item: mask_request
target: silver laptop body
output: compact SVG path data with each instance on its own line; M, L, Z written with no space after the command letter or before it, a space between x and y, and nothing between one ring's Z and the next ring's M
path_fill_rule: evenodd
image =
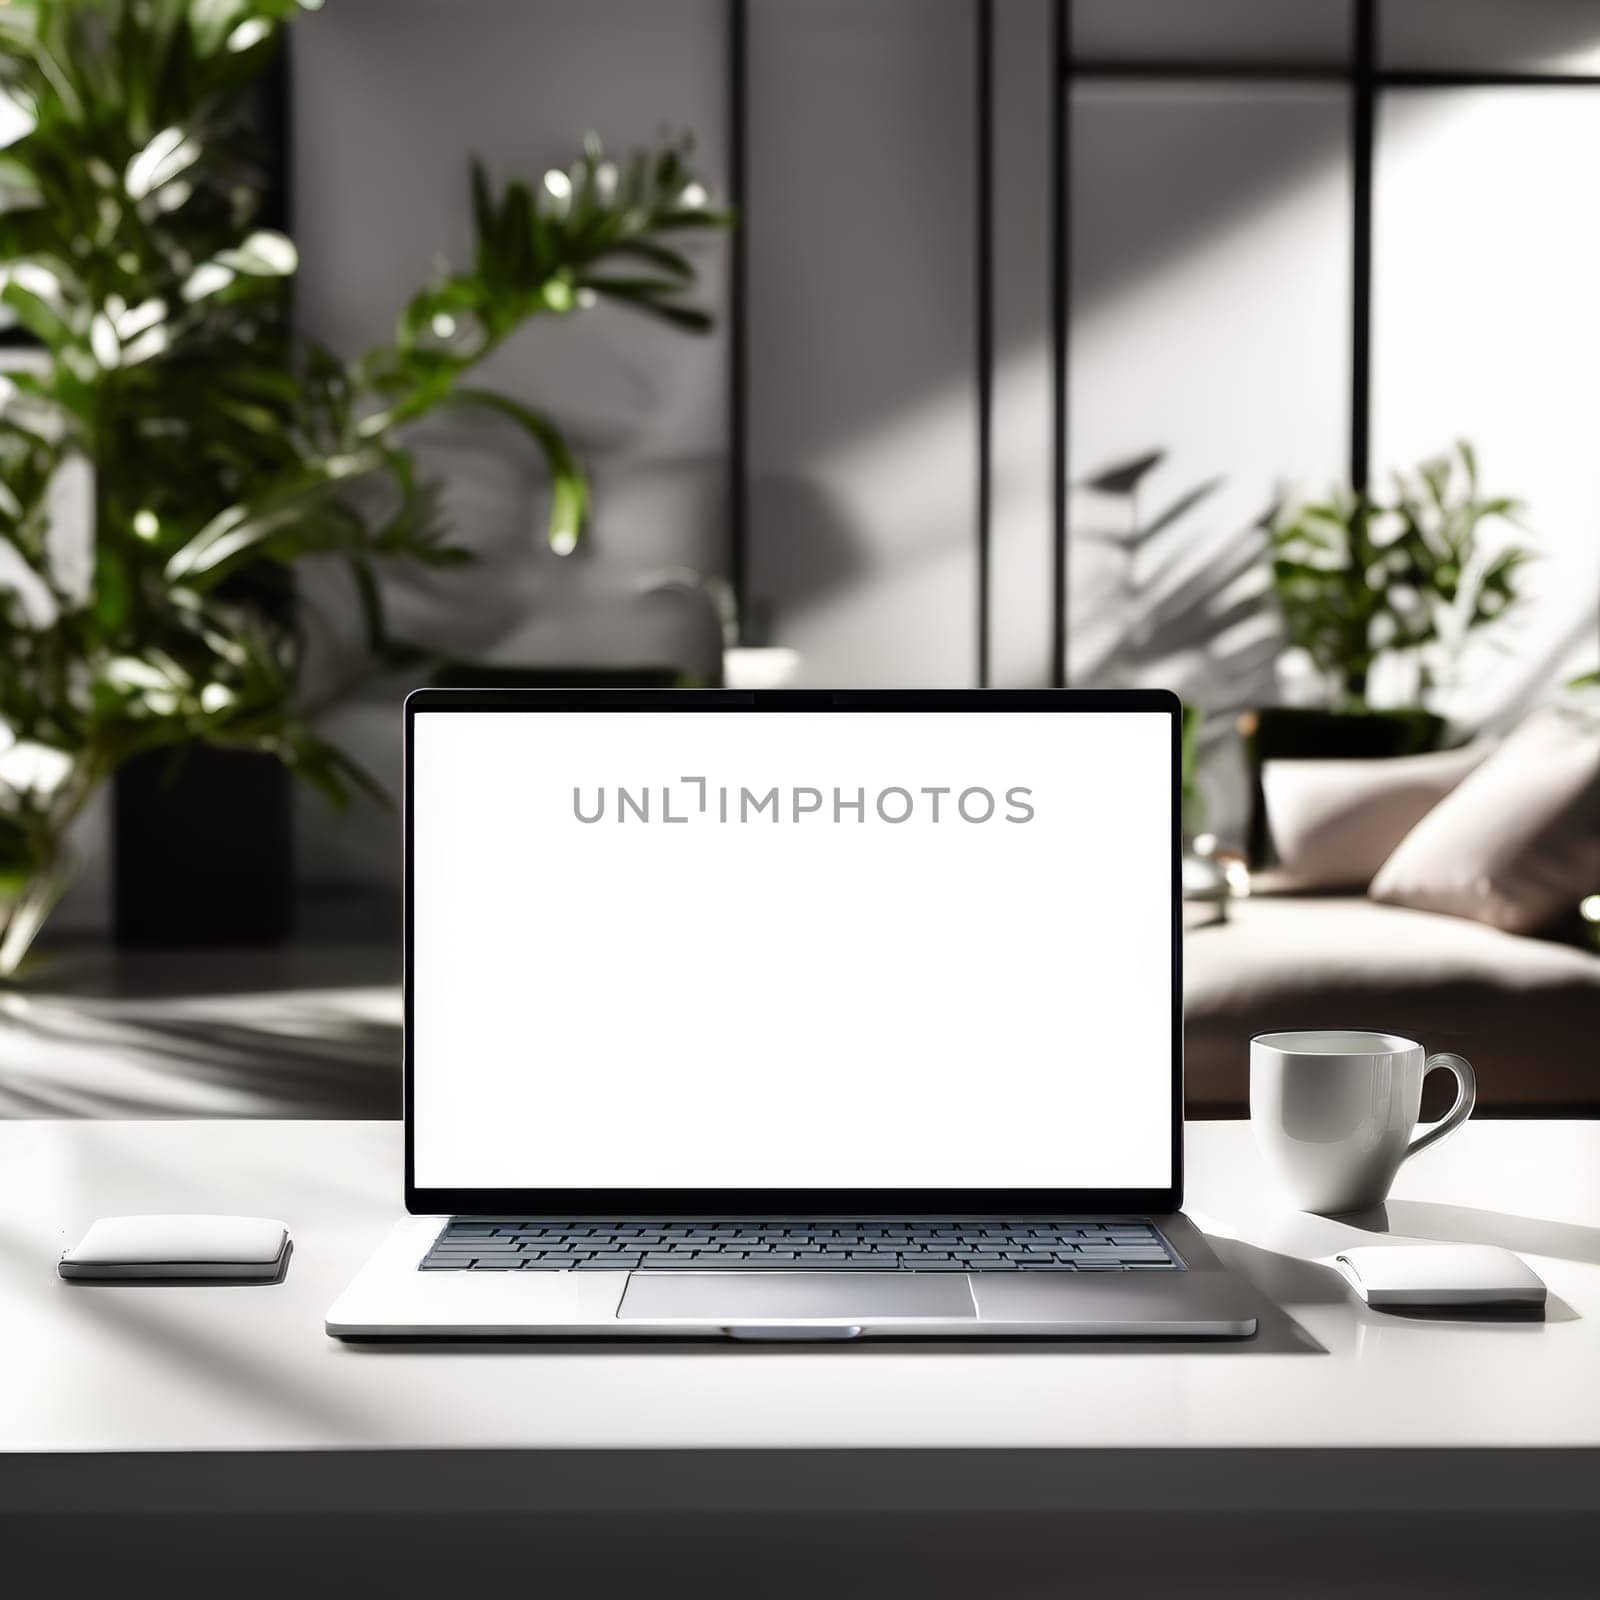
M1248 1337L1262 1303L1180 1212L1183 1178L1177 699L1163 691L929 691L425 690L406 702L405 1215L326 1315L327 1333L343 1339L631 1337L839 1340L874 1337Z

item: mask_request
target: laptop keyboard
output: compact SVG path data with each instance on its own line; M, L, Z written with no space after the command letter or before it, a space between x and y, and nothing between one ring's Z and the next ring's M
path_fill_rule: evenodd
M459 1216L450 1220L419 1266L424 1271L700 1270L985 1272L989 1271L1126 1272L1182 1270L1182 1263L1153 1225L1144 1221L1074 1222L1027 1220L911 1221L785 1220L777 1222L719 1220L567 1220Z

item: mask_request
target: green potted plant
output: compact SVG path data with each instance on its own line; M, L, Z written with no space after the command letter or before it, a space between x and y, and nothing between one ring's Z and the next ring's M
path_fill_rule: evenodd
M1481 547L1481 529L1496 521L1516 523L1522 509L1519 501L1480 494L1475 454L1464 440L1449 454L1423 463L1412 473L1395 475L1393 498L1383 502L1346 490L1325 500L1287 507L1270 525L1268 533L1273 593L1289 643L1303 650L1331 687L1334 711L1369 711L1368 692L1373 665L1385 654L1411 655L1417 663L1419 700L1434 685L1429 650L1439 645L1458 650L1468 634L1501 619L1516 601L1516 575L1532 551L1514 544L1488 556Z
M1447 735L1446 723L1426 704L1436 679L1438 656L1453 657L1470 635L1501 620L1516 604L1518 574L1533 552L1516 542L1486 550L1482 530L1495 523L1519 525L1520 502L1480 492L1476 454L1464 440L1450 452L1395 477L1387 499L1343 489L1320 501L1284 506L1266 529L1271 590L1289 644L1304 652L1326 687L1328 704L1320 707L1270 707L1246 713L1240 724L1257 787L1247 850L1253 863L1262 861L1268 844L1259 788L1259 770L1265 759L1397 756L1438 748ZM1414 666L1415 699L1407 705L1375 707L1368 698L1374 668L1385 655L1408 658Z
M587 480L554 419L471 381L479 362L528 323L612 300L690 331L710 323L688 300L696 275L678 240L723 225L678 144L613 164L592 138L570 168L497 186L480 167L472 170L473 261L424 288L400 312L393 339L348 361L297 337L289 311L296 248L261 222L266 166L248 97L273 58L298 0L14 0L0 9L0 89L28 126L0 156L0 306L37 341L37 359L0 391L0 865L0 975L13 970L69 875L64 839L85 802L110 775L146 753L198 746L253 753L300 774L338 803L369 780L312 730L298 695L301 649L292 600L294 564L307 554L333 555L350 569L376 656L406 658L386 624L377 573L383 561L459 562L406 440L416 422L446 407L483 407L515 422L549 466L551 544L564 553L578 544L587 510ZM61 478L77 464L92 472L92 549L74 549L58 509Z

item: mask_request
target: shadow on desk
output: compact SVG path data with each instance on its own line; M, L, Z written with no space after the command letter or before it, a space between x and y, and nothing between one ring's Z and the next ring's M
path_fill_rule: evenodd
M58 996L0 995L0 1115L12 1117L95 1117L252 1116L345 1119L398 1118L402 1109L400 1022L331 1004L315 991L217 1000L138 1002Z
M1497 1246L1521 1254L1542 1256L1600 1265L1600 1229L1474 1208L1419 1201L1391 1200L1381 1209L1386 1226L1373 1226L1364 1214L1358 1224L1376 1231L1423 1239Z
M0 987L0 1117L391 1119L401 1115L401 965L398 941L334 942L312 940L263 948L124 949L101 940L66 937L35 951L17 978Z

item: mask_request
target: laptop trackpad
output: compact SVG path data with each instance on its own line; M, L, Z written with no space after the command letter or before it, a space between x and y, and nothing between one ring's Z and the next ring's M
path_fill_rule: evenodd
M620 1320L695 1321L726 1327L768 1320L788 1324L814 1321L856 1325L896 1318L971 1319L977 1315L965 1274L782 1272L731 1271L724 1273L632 1273L616 1317Z

